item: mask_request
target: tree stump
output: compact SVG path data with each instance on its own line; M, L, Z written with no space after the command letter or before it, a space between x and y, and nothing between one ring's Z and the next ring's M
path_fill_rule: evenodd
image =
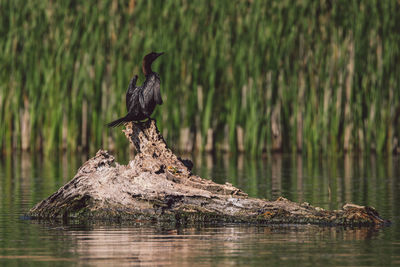
M149 120L143 123L128 123L124 131L126 136L134 145L138 153L126 166L115 163L114 157L104 150L99 150L96 155L81 166L74 178L49 197L32 208L26 215L33 219L62 219L66 220L71 219L98 221L158 222L188 224L199 223L241 222L259 224L308 224L366 226L378 226L387 225L389 221L382 219L374 208L370 207L347 204L340 210L331 211L312 206L307 203L295 203L281 197L274 201L252 198L242 191L228 183L222 184L217 184L209 180L203 179L191 172L192 163L187 160L183 160L172 153L157 128L155 120Z

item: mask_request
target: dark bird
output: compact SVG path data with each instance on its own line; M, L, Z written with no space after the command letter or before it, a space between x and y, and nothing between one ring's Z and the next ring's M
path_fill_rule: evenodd
M126 95L126 105L128 113L126 116L116 120L107 124L108 127L115 127L120 125L126 122L143 120L150 117L153 112L155 108L156 104L161 105L163 102L161 97L160 86L160 78L158 73L152 71L151 66L155 59L164 53L160 53L152 52L144 57L142 64L142 70L146 78L142 86L136 86L138 76L136 74L130 81Z

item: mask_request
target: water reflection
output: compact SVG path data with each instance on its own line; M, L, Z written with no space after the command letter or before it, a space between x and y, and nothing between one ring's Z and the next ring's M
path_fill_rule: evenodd
M230 182L254 197L274 199L281 195L294 201L307 202L324 208L337 209L347 202L375 206L383 216L395 222L391 227L378 230L369 228L346 229L342 228L327 228L312 226L282 226L258 227L243 225L206 226L194 228L163 228L159 226L65 225L52 225L20 220L20 216L40 200L48 196L73 177L87 156L62 154L48 158L23 153L1 158L0 163L0 265L18 265L33 261L61 264L73 263L96 265L183 265L226 265L267 265L308 265L350 265L383 266L400 263L400 227L398 223L400 211L400 157L381 158L377 156L357 157L347 155L343 157L321 157L309 158L298 155L273 154L256 160L242 155L189 156L195 163L194 172L205 178L210 178L219 183ZM128 161L129 155L116 155L118 161L124 163Z
M370 253L359 251L354 253L355 245L361 245L365 241L375 242L381 232L372 228L347 229L343 228L328 228L313 226L281 226L255 227L232 225L227 225L216 227L186 228L172 228L152 227L78 226L50 226L39 228L39 234L44 244L51 244L59 249L50 249L48 255L31 255L31 260L44 261L55 261L72 260L69 256L74 255L73 261L93 265L129 265L133 264L150 265L167 265L174 266L195 263L199 265L222 264L220 265L253 264L267 262L271 265L280 263L289 264L296 263L300 254L303 259L316 257L315 252L321 253L317 256L316 261L331 260L332 253L338 255L333 261L337 263L344 262L355 257L364 257L369 260L376 261ZM2 258L13 259L12 253ZM21 259L20 255L16 255L14 259ZM395 257L399 259L400 255Z
M399 211L393 202L395 197L393 193L399 185L400 174L399 157L382 158L377 156L359 157L348 155L341 157L327 157L309 158L298 155L290 155L274 154L267 157L256 160L244 156L234 157L225 157L222 162L218 157L193 157L195 164L194 172L203 177L210 177L220 183L229 182L241 188L251 196L271 199L275 199L281 195L292 200L301 202L305 201L329 209L337 209L350 202L384 208L394 208L397 215Z
M364 240L373 238L377 235L376 231L370 229L342 230L334 230L330 228L306 227L289 227L285 228L279 227L265 227L261 228L249 227L226 226L217 228L185 229L172 229L168 231L161 231L153 229L129 228L112 231L106 228L101 228L88 232L70 232L76 239L77 245L76 252L87 260L96 265L101 262L110 261L110 263L116 259L121 262L129 263L159 264L176 266L182 263L196 262L201 259L203 264L209 264L218 256L220 264L237 264L244 260L235 258L240 251L247 250L247 257L266 259L272 252L270 248L282 243L301 249L306 243L311 246L317 242L325 240L333 241L338 240Z

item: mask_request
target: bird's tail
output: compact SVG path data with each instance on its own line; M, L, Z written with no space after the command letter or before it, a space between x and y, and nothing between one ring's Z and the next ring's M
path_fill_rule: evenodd
M125 122L129 122L130 121L126 116L121 118L120 118L107 124L107 126L111 128L111 127L115 127L119 126Z

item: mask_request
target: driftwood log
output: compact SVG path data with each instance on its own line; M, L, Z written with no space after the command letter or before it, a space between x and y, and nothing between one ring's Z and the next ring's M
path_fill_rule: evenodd
M191 173L192 162L176 157L169 148L157 128L155 120L150 120L144 123L136 124L130 123L126 125L125 135L134 145L138 153L128 165L120 165L114 161L114 157L106 151L100 150L79 169L75 177L51 196L34 206L26 215L33 219L72 219L98 221L162 222L186 224L195 223L243 222L261 224L308 224L366 226L376 226L385 225L389 222L381 218L376 210L372 207L347 204L340 210L331 211L312 206L307 203L295 203L281 197L274 201L252 198L242 191L228 183L220 185Z

